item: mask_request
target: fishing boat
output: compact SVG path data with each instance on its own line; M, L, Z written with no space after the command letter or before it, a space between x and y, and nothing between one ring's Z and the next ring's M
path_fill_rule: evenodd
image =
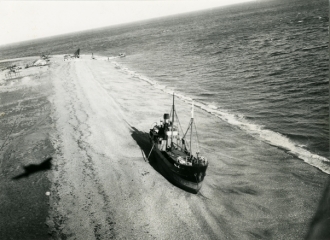
M193 135L197 136L197 146L199 146L196 126L194 120L194 114L193 103L192 106L192 113L187 130L183 132L175 109L174 98L174 93L173 96L173 102L170 114L165 113L160 123L154 123L149 133L149 136L152 147L148 156L148 160L152 153L169 180L179 187L189 192L196 193L201 189L208 165L208 161L205 157L201 156L198 148L194 155L192 149Z

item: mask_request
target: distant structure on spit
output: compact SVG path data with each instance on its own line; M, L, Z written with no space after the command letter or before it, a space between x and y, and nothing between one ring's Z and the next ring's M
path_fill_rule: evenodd
M76 58L80 58L80 48L79 48L75 51L74 56Z
M74 53L74 55L67 55L69 54L65 55L64 56L64 61L67 60L69 60L75 58L80 58L80 48L78 48Z

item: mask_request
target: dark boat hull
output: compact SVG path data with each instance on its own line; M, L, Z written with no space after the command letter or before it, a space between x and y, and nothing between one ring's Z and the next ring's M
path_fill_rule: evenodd
M192 193L198 193L202 186L202 183L206 174L207 165L205 166L189 166L175 165L171 160L167 153L163 151L161 151L156 147L155 147L152 154L163 171L165 175L172 183L180 188Z
M193 128L194 124L193 109L192 107L192 116L187 129L185 133L181 136L179 132L179 126L174 124L175 122L175 115L177 119L174 102L174 92L173 94L173 106L172 104L171 114L165 113L163 117L164 121L161 121L159 125L156 122L150 130L149 136L152 147L151 151L155 156L156 159L168 180L179 187L190 192L196 193L201 189L208 165L207 159L199 154L199 149L194 156L192 153L192 144ZM188 141L189 145L188 146L186 138L188 131L190 129L190 137ZM196 133L197 140L198 142L197 131Z

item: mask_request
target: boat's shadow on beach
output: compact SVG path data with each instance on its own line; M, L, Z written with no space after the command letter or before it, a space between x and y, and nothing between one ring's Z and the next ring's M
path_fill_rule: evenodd
M149 140L149 134L145 132L140 131L134 127L132 127L131 137L132 135L132 137L136 142L140 148L142 153L141 153L145 161L149 163L154 169L166 179L173 184L172 182L165 172L159 167L156 157L152 153L150 154L150 152L152 148L152 146Z
M162 174L161 171L161 170L157 164L157 161L153 154L150 154L151 149L152 147L149 140L149 136L148 133L140 131L134 127L132 127L131 137L132 135L132 137L136 142L140 148L142 153L142 155L145 161L149 163L156 171Z
M156 157L156 154L153 154L153 152L151 152L152 146L149 139L149 134L145 132L140 131L134 127L130 127L132 128L131 136L136 142L140 148L141 149L141 153L145 161L147 162L160 174L171 184L180 188L172 179L165 170L160 167L159 162ZM189 193L193 193L195 194L197 192L186 190L188 189L181 189Z

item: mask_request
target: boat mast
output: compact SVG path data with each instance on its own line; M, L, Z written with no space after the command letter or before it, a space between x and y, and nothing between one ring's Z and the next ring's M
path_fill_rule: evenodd
M191 132L190 137L190 157L192 154L192 147L191 149L192 141L192 133L194 114L194 105L192 101L192 108L191 115L192 113L191 117L190 128Z
M172 112L172 119L171 134L171 149L173 146L173 134L174 120L175 109L174 102L174 91L173 93L173 102L172 109L173 107Z

